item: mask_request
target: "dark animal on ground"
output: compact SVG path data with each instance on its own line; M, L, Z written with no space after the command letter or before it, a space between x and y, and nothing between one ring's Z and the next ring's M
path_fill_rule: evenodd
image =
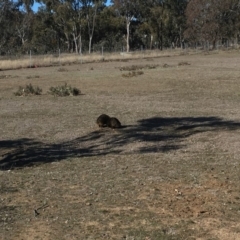
M119 120L117 118L113 117L112 117L108 120L107 125L107 127L112 128L121 128L121 124Z
M107 127L108 123L110 119L110 117L109 116L105 114L101 114L97 119L96 124L97 122L97 124L101 129L103 127Z

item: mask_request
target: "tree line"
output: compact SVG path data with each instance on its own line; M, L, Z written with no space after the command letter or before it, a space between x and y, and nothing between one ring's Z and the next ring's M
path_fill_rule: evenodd
M38 54L52 52L59 48L62 52L71 52L79 54L86 52L91 53L92 49L103 47L109 51L122 50L127 52L136 49L162 49L166 47L184 47L185 44L195 44L208 41L214 49L218 41L225 42L229 40L238 42L240 25L240 0L112 0L110 5L106 5L106 0L37 0L41 5L37 12L32 11L34 0L0 0L0 54L3 55L14 53L25 53L30 50Z

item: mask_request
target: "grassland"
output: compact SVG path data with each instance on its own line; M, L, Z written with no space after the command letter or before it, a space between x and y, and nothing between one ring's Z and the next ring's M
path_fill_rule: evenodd
M127 61L131 59L137 59L142 58L170 56L178 55L187 52L185 51L183 52L177 49L173 51L166 50L162 51L157 50L153 51L138 51L126 53L127 52L115 53L96 53L79 55L77 54L58 54L36 55L32 54L16 56L2 57L0 55L0 70L6 70L27 68L46 67L63 65L75 63L76 64L80 64L93 62L116 61ZM192 52L194 50L188 50L188 52Z
M20 239L112 239L145 240L210 239L220 240L224 239L235 240L240 239L240 111L240 62L239 51L204 54L152 57L88 63L71 63L49 67L24 68L0 71L0 196L0 238L5 240ZM103 113L117 117L124 127L118 130L98 129L95 122L98 116ZM68 84L81 90L82 95L69 97L54 97L48 93L50 87L64 84ZM19 87L30 83L42 89L42 95L19 97L13 94Z

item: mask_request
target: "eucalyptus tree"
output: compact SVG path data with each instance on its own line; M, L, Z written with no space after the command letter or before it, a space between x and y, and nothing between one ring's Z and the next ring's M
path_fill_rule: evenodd
M96 22L95 35L93 44L106 48L110 51L118 50L122 49L123 43L125 46L125 41L124 43L122 37L125 31L125 24L122 18L120 18L116 17L115 11L113 7L111 6L107 6L109 7L104 7L102 11L97 15Z
M18 5L19 6L23 7L23 10L28 13L31 12L32 12L32 7L34 4L34 0L16 0L16 1Z
M69 52L74 51L77 53L81 52L81 43L82 15L83 17L82 10L83 6L82 1L78 0L44 0L47 7L47 8L52 15L56 25L61 29L64 34L65 38L66 38L67 48Z
M183 47L184 39L184 32L186 28L186 18L185 14L186 8L189 2L189 0L166 0L166 6L168 10L169 14L168 26L167 27L167 32L169 40L175 45L173 46L179 46Z
M54 19L57 24L62 30L66 38L67 46L68 51L73 51L74 45L73 47L72 41L72 39L75 44L75 52L78 53L78 44L77 39L79 36L78 30L80 30L76 27L78 26L78 22L75 20L74 22L74 14L73 16L74 11L73 11L69 2L65 2L63 3L58 5L56 9L56 14L54 15Z
M9 19L7 19L8 15L12 14L11 13L12 7L12 2L7 0L0 0L0 26L1 24L0 33L0 51L3 55L4 51L3 49L7 41L8 36L7 31L7 23Z
M103 8L105 6L106 0L82 0L83 8L84 11L83 11L87 25L87 27L89 42L89 53L91 53L92 46L92 42L95 28L96 24L96 18Z
M157 46L154 46L160 48L162 51L163 47L163 40L165 33L166 26L168 14L167 9L165 5L165 1L163 0L153 0L152 3L150 11L149 19L148 20L151 26L151 32L152 30L151 36L151 40L152 42L154 37Z
M113 7L115 8L117 15L124 18L126 26L126 38L125 36L126 44L126 51L129 52L130 50L130 26L133 21L138 21L143 18L143 13L142 15L144 9L148 8L148 5L149 1L147 0L112 0Z
M66 40L63 32L60 26L56 24L55 20L52 13L47 11L46 7L42 7L38 12L34 14L34 18L32 27L33 35L31 42L34 51L40 53L53 52L61 48L61 46L65 44Z
M17 4L12 1L8 0L0 0L0 48L0 52L1 54L5 54L7 52L16 48L16 38L15 23L16 25L15 18L15 14L19 12L19 8L18 8Z
M219 19L221 27L221 37L225 39L233 39L237 44L240 33L240 1L238 0L226 0L222 2L221 6L222 10L221 11L221 15Z
M33 30L32 26L34 21L34 15L31 11L27 13L26 12L21 10L14 13L14 22L15 22L14 26L15 34L13 35L16 35L20 41L19 40L19 45L21 45L21 51L24 52L28 51L31 46L31 41L33 33L32 28Z
M216 18L219 14L218 1L214 0L191 0L188 5L186 9L187 24L187 28L185 32L185 37L190 41L212 41L213 43L217 40L220 30L219 25L216 20Z
M95 27L96 21L96 17L99 12L99 10L104 4L107 0L40 0L45 4L48 11L52 14L57 25L61 28L64 33L67 43L67 47L69 51L73 51L73 47L76 53L82 53L82 42L83 31L87 30L88 34L89 49L89 53L91 52L91 48Z
M185 36L191 41L208 41L212 43L213 48L216 48L216 41L224 38L228 39L233 37L239 34L239 14L240 4L239 0L191 0L188 5L186 10L187 22L187 28L185 32Z
M187 0L151 0L151 9L149 19L150 24L153 32L152 33L158 43L160 49L163 49L163 46L182 46L183 38L183 33L185 29L185 21L186 23L185 10L187 5L189 1Z

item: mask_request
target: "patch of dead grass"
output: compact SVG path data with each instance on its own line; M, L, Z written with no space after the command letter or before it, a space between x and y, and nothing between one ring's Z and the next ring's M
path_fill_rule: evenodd
M131 71L131 72L124 74L121 75L126 78L136 77L140 75L143 75L145 73L142 71Z
M160 65L154 64L150 65L148 64L146 65L138 65L126 66L118 68L121 70L119 71L135 71L145 69L154 69L158 67Z
M188 62L184 61L180 62L179 61L178 66L183 66L192 65Z

